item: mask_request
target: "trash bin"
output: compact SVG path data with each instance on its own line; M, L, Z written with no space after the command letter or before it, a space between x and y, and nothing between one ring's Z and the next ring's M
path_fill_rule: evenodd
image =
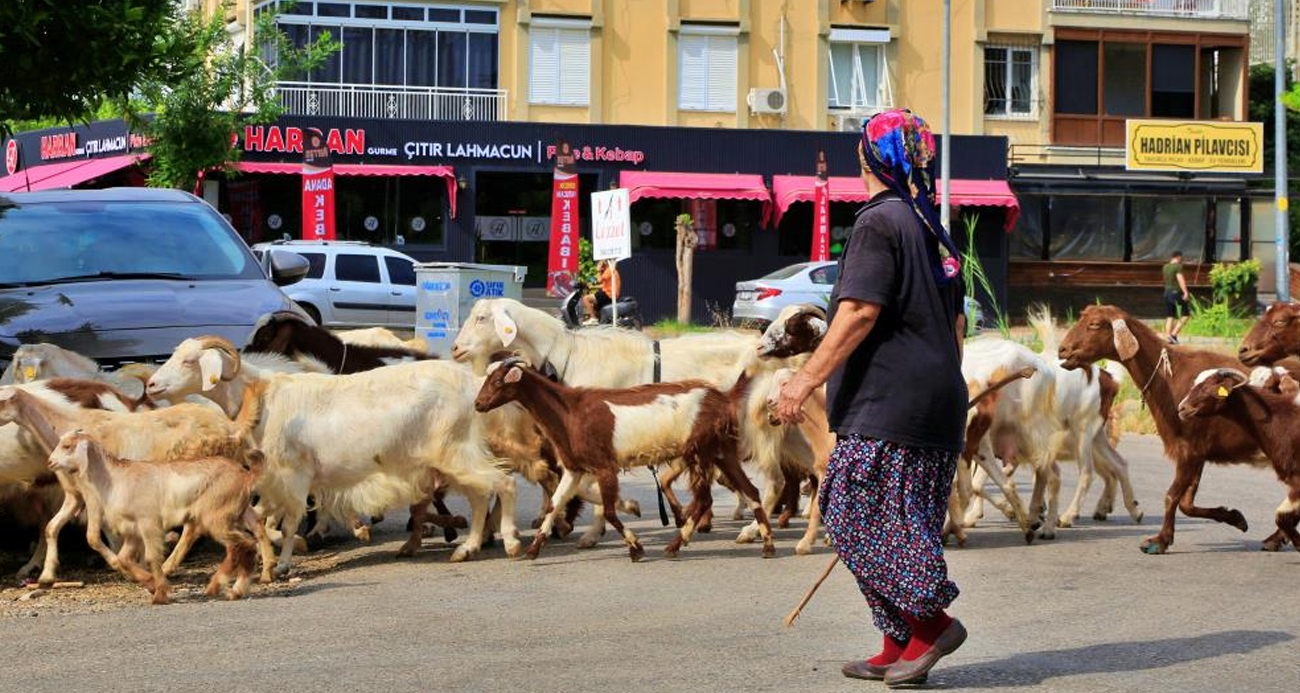
M460 329L462 317L468 315L474 303L481 298L511 298L520 301L527 267L517 266L446 262L416 263L417 287L416 312L416 334L424 338L431 353L441 358L449 358L453 342Z

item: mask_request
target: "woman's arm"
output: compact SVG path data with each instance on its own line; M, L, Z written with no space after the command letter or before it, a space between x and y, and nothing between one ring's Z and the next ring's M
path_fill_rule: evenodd
M845 362L848 357L867 336L874 326L882 308L879 304L844 298L839 301L835 315L826 336L805 365L782 388L776 409L776 415L783 423L792 424L803 420L802 405L814 390L827 381L831 374Z

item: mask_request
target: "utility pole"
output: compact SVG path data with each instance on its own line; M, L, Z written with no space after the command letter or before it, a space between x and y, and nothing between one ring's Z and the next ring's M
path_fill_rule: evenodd
M1274 0L1275 10L1275 123L1274 146L1275 168L1276 269L1277 301L1290 302L1289 242L1287 164L1286 109L1282 97L1286 90L1286 44L1287 0Z
M942 27L942 61L941 72L942 90L940 164L941 223L946 228L950 228L950 173L951 149L950 145L951 75L951 0L944 0L944 7Z

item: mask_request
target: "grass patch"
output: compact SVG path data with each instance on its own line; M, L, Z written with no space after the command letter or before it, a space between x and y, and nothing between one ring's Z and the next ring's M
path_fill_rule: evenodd
M1192 336L1226 338L1238 339L1250 330L1255 321L1253 318L1233 309L1231 305L1225 301L1210 303L1201 302L1192 298L1192 315L1181 334Z
M671 337L691 333L701 333L714 331L715 327L688 323L681 323L676 320L665 318L647 327L647 331L651 331L660 338Z

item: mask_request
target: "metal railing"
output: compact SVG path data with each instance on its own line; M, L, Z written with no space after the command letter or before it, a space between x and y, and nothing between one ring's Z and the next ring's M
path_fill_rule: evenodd
M328 83L278 82L277 89L281 105L288 115L293 115L430 120L499 121L507 120L507 90L491 89Z
M1213 19L1244 20L1248 19L1249 0L1052 0L1052 10L1057 11L1196 18Z

